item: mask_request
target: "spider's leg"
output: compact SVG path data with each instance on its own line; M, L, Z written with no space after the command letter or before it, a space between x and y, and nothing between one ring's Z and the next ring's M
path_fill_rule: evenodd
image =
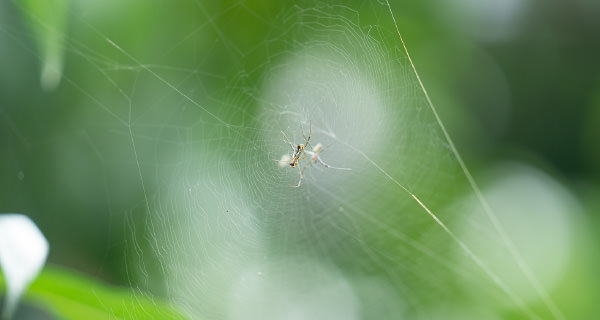
M318 152L321 153L323 152L332 146L335 142L333 142L331 143L325 147L322 147L320 151Z
M303 177L303 174L302 174L304 170L300 170L299 166L297 166L299 173L299 181L297 185L295 187L299 188L301 185Z
M322 165L327 168L333 169L344 170L353 170L350 168L346 168L334 167L330 165L329 165L323 161L320 157L320 156L317 155L316 157L316 161L320 163Z
M298 167L300 179L297 186L294 187L300 187L303 178L303 174L306 168L312 165L311 161L310 163L309 161L300 171L299 165Z
M304 131L303 133L303 137L305 141L305 145L306 147L310 146L310 142L312 129L312 121L309 121L309 132L308 137L304 135ZM312 149L312 146L311 147Z
M293 145L287 137L283 131L281 131L282 134L284 138L284 141L288 143L290 146L292 150L292 153L296 152L295 151L295 149Z
M331 166L327 164L323 161L322 160L319 156L315 156L317 157L315 159L322 165L327 168L330 168Z

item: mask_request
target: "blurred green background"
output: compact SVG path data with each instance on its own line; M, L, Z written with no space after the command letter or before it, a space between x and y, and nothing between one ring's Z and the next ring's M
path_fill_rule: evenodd
M311 40L310 24L303 19L318 21L324 30L339 31L345 20L362 35L371 33L400 65L408 66L387 4L379 1L345 1L336 5L327 1L46 1L1 1L0 7L0 211L30 215L47 237L51 248L48 262L100 280L105 283L168 297L170 289L159 280L136 275L140 260L151 274L162 266L152 260L146 240L156 236L148 231L150 207L172 186L162 177L180 169L179 156L191 161L196 156L183 154L196 147L209 158L216 152L231 156L234 168L244 171L246 144L254 140L231 139L231 134L254 134L260 126L260 99L255 99L266 73L286 53L294 50L296 43ZM570 244L559 283L550 292L566 318L593 319L595 303L600 297L600 277L596 275L600 254L600 2L589 0L536 0L430 1L390 1L392 12L424 85L465 162L482 186L494 168L508 161L522 163L545 173L573 196L575 210L569 212ZM451 190L454 179L458 190L467 189L462 173L454 172L444 179ZM460 197L448 192L448 199L430 202L434 208ZM444 239L442 229L423 229L422 233ZM524 314L507 312L497 318L529 318ZM233 131L219 121L243 125ZM546 309L539 301L530 307L536 311ZM409 313L416 318L437 316ZM541 230L529 229L533 239ZM455 305L468 305L468 297ZM428 306L421 294L416 299Z

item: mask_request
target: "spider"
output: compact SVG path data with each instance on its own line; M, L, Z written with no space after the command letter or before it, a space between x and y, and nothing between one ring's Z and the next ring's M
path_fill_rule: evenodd
M292 151L291 155L286 154L279 160L273 160L278 162L280 167L285 167L286 165L292 168L298 168L299 176L299 182L295 187L300 187L302 182L304 170L309 166L319 163L320 164L327 168L343 170L352 170L349 168L342 168L334 167L324 162L321 158L319 154L325 150L326 150L320 142L314 148L310 144L312 125L309 121L309 132L308 137L303 135L305 140L304 144L298 144L294 146L287 137L283 131L281 131L285 142L288 143ZM300 170L299 161L306 159L306 154L310 154L310 161ZM307 150L307 146L311 148L311 150Z

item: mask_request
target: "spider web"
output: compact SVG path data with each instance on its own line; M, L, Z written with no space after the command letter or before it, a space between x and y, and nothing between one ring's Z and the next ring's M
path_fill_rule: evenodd
M563 317L543 285L517 248L460 159L406 53L392 8L388 3L366 2L353 6L319 1L294 5L288 4L248 3L243 1L220 4L189 3L190 15L180 19L182 26L149 26L139 34L167 47L154 47L151 40L142 52L114 28L101 24L102 9L71 13L80 27L64 44L75 73L67 68L63 82L81 98L73 104L71 121L89 148L89 157L101 163L105 200L112 215L126 211L127 230L133 234L127 253L129 280L134 287L164 294L194 319L243 319L492 318L508 313L530 318ZM294 144L305 144L310 132L310 150L319 143L326 147L319 155L329 165L352 170L336 170L302 158L298 166L305 169L300 188L298 169L278 166L276 160L292 151L281 132ZM149 16L174 13L164 4L143 13ZM245 40L254 32L264 40L256 43ZM542 199L564 191L557 187ZM488 250L502 250L498 255L487 255ZM482 241L494 246L477 246ZM227 21L239 21L235 28Z

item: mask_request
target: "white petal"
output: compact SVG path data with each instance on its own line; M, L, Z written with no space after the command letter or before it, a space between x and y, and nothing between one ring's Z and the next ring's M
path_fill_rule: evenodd
M2 214L0 217L0 266L5 278L7 290L4 308L2 314L2 319L8 319L12 317L20 298L31 282L35 279L45 263L48 254L49 248L48 242L35 224L26 216L19 214Z

